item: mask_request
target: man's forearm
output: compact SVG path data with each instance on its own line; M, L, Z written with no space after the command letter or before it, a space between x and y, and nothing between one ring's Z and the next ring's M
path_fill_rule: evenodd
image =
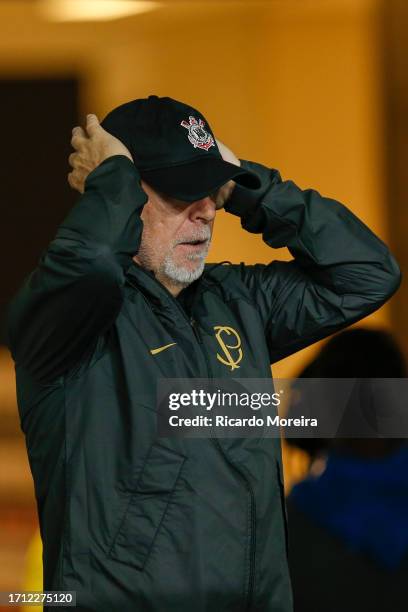
M278 171L253 162L242 161L242 165L257 172L262 181L262 187L256 191L237 186L225 207L228 212L240 216L243 228L254 233L262 233L263 240L273 248L287 247L299 265L310 275L311 279L341 294L358 293L366 296L368 302L383 301L395 292L400 283L401 277L398 265L388 248L373 232L344 205L333 199L321 196L315 189L302 190L292 181L283 181Z
M131 257L138 251L142 230L140 211L147 197L138 185L138 173L132 162L124 156L113 156L102 163L87 177L85 192L66 217L58 229L55 238L44 252L36 269L31 273L10 304L8 315L8 343L15 360L40 380L51 380L65 371L87 351L94 338L114 320L121 305L124 280L124 268L132 263Z

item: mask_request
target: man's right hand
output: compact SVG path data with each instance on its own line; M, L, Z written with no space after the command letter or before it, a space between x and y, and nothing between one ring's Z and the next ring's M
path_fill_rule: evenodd
M69 163L73 169L68 175L68 182L71 187L83 194L85 181L90 172L91 172L107 158L116 155L125 155L133 162L131 154L124 144L118 139L102 128L96 115L87 115L87 119L85 131L80 127L73 127L72 134L71 145L76 151L69 156Z

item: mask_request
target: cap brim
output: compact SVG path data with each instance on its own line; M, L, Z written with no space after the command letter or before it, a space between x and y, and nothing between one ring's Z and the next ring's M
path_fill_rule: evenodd
M192 202L204 198L215 191L230 180L250 189L256 189L260 187L261 183L258 175L241 167L213 156L199 158L185 164L150 170L139 169L141 178L152 187L158 191L186 202Z

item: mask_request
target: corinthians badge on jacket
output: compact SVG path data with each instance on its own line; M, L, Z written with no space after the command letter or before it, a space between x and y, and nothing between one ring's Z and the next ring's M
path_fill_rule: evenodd
M216 332L215 336L223 352L224 356L217 353L217 359L225 365L231 368L231 371L240 367L239 364L243 356L243 352L241 346L241 340L237 331L231 327L227 326L213 326ZM227 344L226 341L225 334L232 337L236 340L235 344Z

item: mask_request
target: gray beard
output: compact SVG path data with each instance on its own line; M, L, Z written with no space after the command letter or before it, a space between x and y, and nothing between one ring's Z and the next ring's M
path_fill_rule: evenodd
M208 252L208 247L202 255L196 255L192 254L189 258L191 260L195 260L199 263L196 268L192 270L182 266L176 265L175 266L170 253L165 259L160 269L161 273L173 282L179 285L187 286L199 278L202 274L204 270L206 257Z
M169 254L164 261L160 269L163 275L176 284L185 286L189 285L199 278L204 271L206 252L204 257L200 257L200 261L197 266L197 267L192 270L184 267L185 266L176 266L171 257Z
M203 273L205 265L205 260L207 256L211 240L209 239L206 249L201 253L192 253L186 257L191 261L197 261L197 268L191 269L175 264L172 257L172 252L168 253L158 270L154 270L151 261L146 245L142 243L138 253L141 264L144 268L154 271L156 277L160 276L168 278L172 283L183 287L187 286L199 278Z

